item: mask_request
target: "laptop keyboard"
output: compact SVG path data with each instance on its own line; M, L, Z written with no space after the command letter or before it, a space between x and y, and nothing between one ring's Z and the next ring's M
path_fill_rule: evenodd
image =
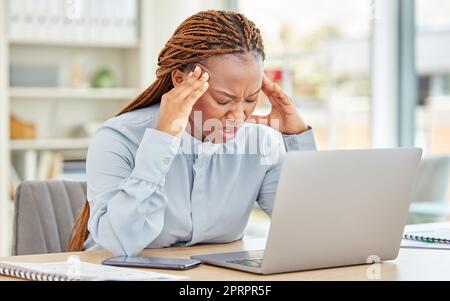
M243 259L233 260L229 260L226 262L237 264L246 265L246 266L259 268L261 267L263 258L247 258Z

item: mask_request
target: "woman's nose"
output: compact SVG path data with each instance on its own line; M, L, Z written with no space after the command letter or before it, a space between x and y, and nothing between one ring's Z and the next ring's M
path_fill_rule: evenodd
M242 121L245 120L245 116L244 109L243 105L241 101L237 102L236 102L232 109L229 113L227 119L234 120L238 123L242 120Z

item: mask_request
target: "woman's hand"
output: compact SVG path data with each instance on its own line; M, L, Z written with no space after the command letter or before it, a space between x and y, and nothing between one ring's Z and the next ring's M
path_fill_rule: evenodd
M206 72L201 75L201 68L197 65L193 72L189 73L182 83L175 87L170 91L164 94L161 98L160 111L158 121L155 128L160 131L165 132L173 136L180 137L187 126L189 116L192 110L192 107L208 88L208 82L209 76Z
M285 94L283 92L279 86L264 75L262 86L262 91L268 98L271 103L271 112L265 116L252 115L248 121L269 126L279 131L284 134L298 134L308 130L309 128L300 115L291 99Z

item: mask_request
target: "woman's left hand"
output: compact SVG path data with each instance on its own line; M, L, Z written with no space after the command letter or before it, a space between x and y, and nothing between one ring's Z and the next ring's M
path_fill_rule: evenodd
M279 131L284 134L299 134L308 130L309 128L300 115L292 100L285 94L277 84L271 81L265 74L262 83L262 91L268 98L272 105L271 111L268 115L264 116L252 115L248 121L269 126Z

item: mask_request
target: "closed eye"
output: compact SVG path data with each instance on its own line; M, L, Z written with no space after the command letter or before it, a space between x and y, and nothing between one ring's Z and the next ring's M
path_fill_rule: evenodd
M234 96L229 94L229 93L222 91L215 91L215 93L222 94L227 97L230 98L231 98L231 100L225 101L218 101L216 100L217 103L221 105L225 105L232 101L235 99ZM248 99L244 101L247 103L252 103L258 100L257 95L258 97L260 90L261 92L261 88L258 89L258 90L248 96L249 97L256 97L255 99Z
M218 101L216 102L220 105L225 105L231 102L232 101L222 101L224 102L220 101Z
M221 105L225 105L233 101L231 100L227 101L217 101L217 103ZM257 99L250 100L248 99L244 101L247 103L253 103L257 101Z

